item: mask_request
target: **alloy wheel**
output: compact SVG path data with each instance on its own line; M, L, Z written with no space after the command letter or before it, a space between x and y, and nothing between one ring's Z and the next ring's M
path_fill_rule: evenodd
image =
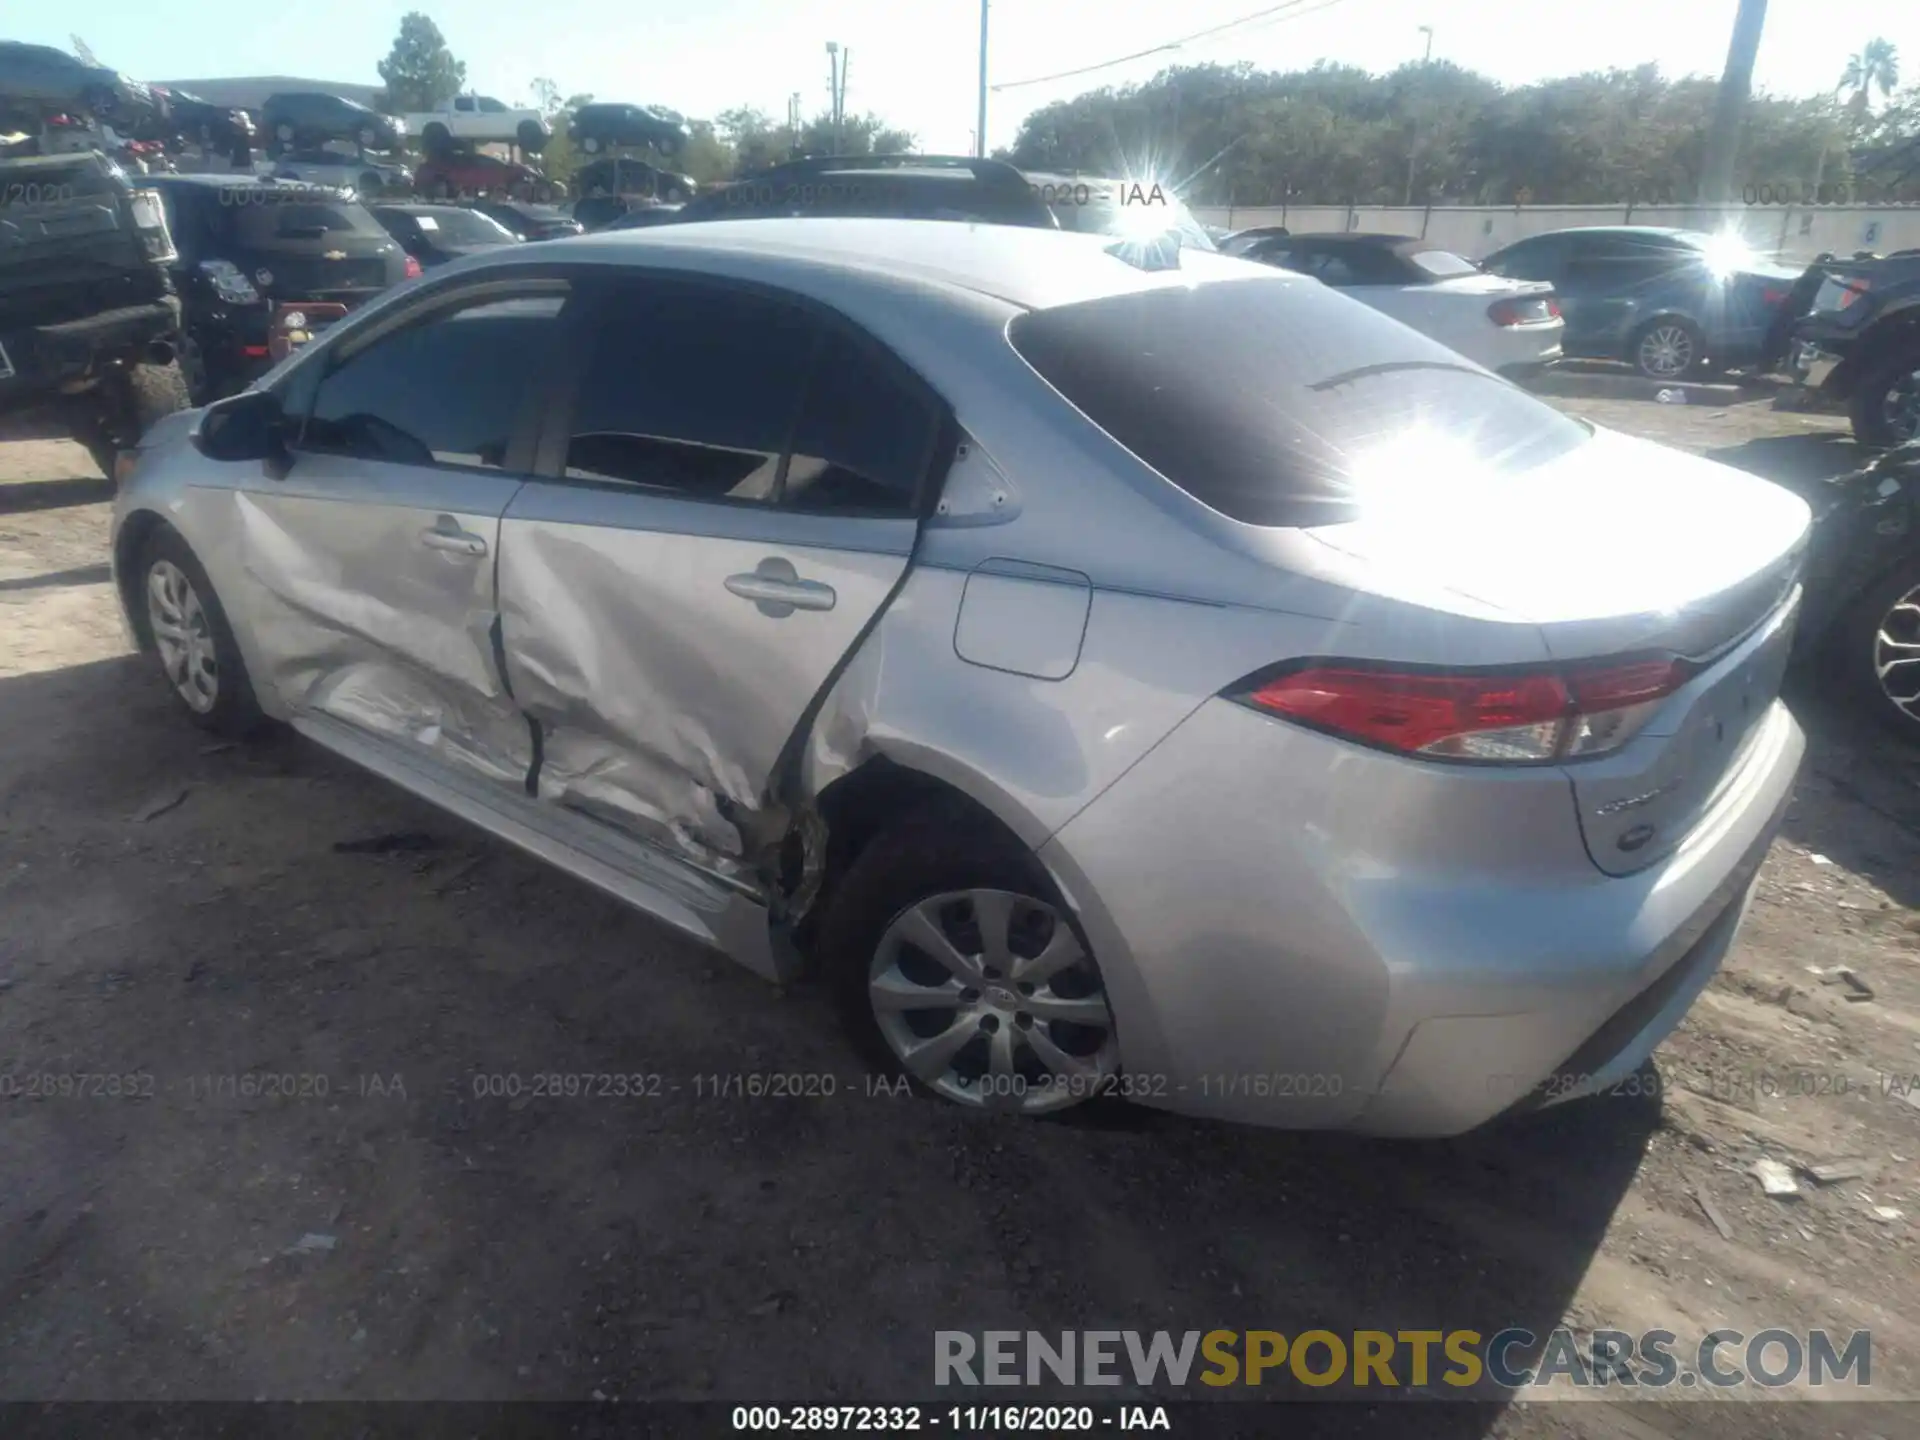
M1881 618L1874 637L1873 669L1882 692L1893 707L1916 724L1920 724L1920 586L1916 586L1895 601Z
M1693 336L1683 327L1676 324L1662 324L1654 327L1643 336L1638 347L1638 363L1643 372L1658 378L1668 379L1682 377L1692 368L1695 358Z
M1894 444L1903 444L1920 437L1920 369L1895 378L1881 401L1881 409L1889 432Z
M931 1090L962 1105L1032 1114L1065 1108L1098 1092L1117 1067L1117 1042L1112 1015L1098 971L1071 926L1053 905L1012 891L977 889L937 894L906 909L884 930L869 969L868 999L880 1032L901 1065Z
M219 675L215 643L209 619L188 577L178 566L164 559L153 562L147 574L147 612L150 629L166 676L187 705L198 714L211 712L219 697Z

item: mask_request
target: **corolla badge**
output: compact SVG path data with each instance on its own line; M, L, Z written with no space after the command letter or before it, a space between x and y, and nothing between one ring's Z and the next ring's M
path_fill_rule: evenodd
M1646 793L1609 802L1597 807L1596 816L1608 817L1645 807L1680 787L1682 781L1678 778Z

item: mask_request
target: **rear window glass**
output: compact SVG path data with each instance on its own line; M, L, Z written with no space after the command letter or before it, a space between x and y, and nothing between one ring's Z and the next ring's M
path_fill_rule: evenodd
M1436 277L1447 278L1478 273L1478 268L1471 262L1456 254L1442 250L1424 250L1413 252L1408 258L1417 266Z
M1319 525L1351 519L1375 479L1403 485L1445 467L1497 473L1524 472L1587 441L1587 428L1385 316L1320 285L1263 277L1130 293L1023 315L1012 324L1009 338L1025 360L1095 424L1188 495L1237 521L1266 526Z
M330 234L347 233L384 236L384 232L362 206L345 202L318 202L288 198L274 199L234 191L247 201L230 206L235 226L243 242L256 243L277 238L316 238Z

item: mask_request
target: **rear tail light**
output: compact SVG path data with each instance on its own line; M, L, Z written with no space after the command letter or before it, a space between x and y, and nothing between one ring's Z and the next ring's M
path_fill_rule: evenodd
M1843 282L1842 292L1837 298L1836 310L1845 310L1868 294L1872 287L1871 281L1863 278L1850 278Z
M1770 286L1762 288L1760 297L1763 303L1768 306L1774 306L1784 304L1790 297L1790 291Z
M1544 763L1602 755L1623 746L1694 672L1689 663L1673 656L1560 670L1440 673L1375 669L1358 662L1333 661L1301 667L1235 688L1228 697L1259 710L1374 747L1425 758L1490 763Z
M1489 318L1498 326L1507 327L1530 323L1540 323L1560 317L1561 313L1558 303L1553 297L1533 296L1503 298L1490 305L1488 311Z
M407 279L421 278L423 272L421 264L414 256L409 255L404 258L404 274Z

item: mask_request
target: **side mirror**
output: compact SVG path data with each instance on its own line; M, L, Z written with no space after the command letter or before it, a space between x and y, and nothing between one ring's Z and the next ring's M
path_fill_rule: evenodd
M219 401L205 409L192 437L196 447L210 459L229 462L261 461L271 478L283 478L291 468L292 458L287 442L287 422L279 401L270 391L249 391Z

